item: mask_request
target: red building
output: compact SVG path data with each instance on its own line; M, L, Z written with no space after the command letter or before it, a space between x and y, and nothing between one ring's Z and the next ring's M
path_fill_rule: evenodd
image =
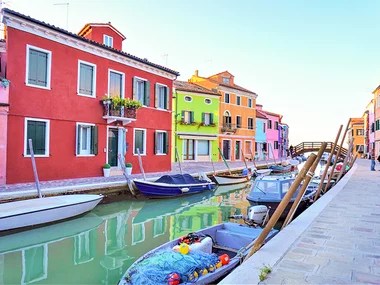
M133 173L139 173L137 147L141 153L145 172L166 171L171 170L171 156L169 143L171 135L171 93L173 81L180 73L121 51L123 41L126 37L109 23L87 24L77 35L8 9L3 9L3 22L5 26L6 52L0 55L6 58L6 77L11 83L9 87L9 108L7 130L6 184L34 181L27 139L32 138L40 180L49 180L98 176L102 176L102 166L106 163L111 164L113 171L117 172L119 164L117 154L125 155L125 161L133 163ZM104 95L135 99L142 103L143 107L137 110L136 118L123 110L118 114L110 113L100 100Z

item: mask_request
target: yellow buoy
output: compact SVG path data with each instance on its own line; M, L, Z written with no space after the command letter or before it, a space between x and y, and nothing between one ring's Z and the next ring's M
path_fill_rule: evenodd
M222 266L222 262L220 261L216 264L216 268L220 268Z
M185 255L189 253L190 250L189 245L185 243L181 243L179 247L179 251L181 254L185 254Z

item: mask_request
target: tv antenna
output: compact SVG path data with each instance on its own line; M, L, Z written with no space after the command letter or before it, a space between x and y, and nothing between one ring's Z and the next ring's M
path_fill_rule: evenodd
M54 5L61 6L66 5L66 30L68 30L68 22L69 6L69 2L65 2L67 3L56 3L52 5Z

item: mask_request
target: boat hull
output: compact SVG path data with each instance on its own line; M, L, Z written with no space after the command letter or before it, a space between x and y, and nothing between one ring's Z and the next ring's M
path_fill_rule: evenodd
M33 199L0 204L0 231L8 230L43 224L62 220L76 216L92 210L102 199L103 195L85 195L79 194L77 195L55 196L54 197L38 198Z
M269 216L272 216L275 211L280 203L282 201L276 202L254 201L253 201L247 198L251 206L264 205L269 208ZM305 210L310 204L309 200L302 200L297 208L295 215L296 216ZM289 212L293 204L294 199L293 201L288 203L288 204L281 215L279 219L285 219Z
M145 196L149 198L166 198L182 196L187 195L213 190L215 187L215 183L211 182L209 183L195 184L185 185L187 184L180 185L172 184L158 183L141 180L135 179L134 182L139 191Z
M245 183L249 181L250 181L251 177L250 175L246 176L242 176L224 175L214 175L213 177L218 185L227 185Z

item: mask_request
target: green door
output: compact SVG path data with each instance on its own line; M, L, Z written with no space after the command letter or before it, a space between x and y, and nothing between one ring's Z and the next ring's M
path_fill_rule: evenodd
M116 129L110 128L108 132L108 163L112 166L110 167L114 167L118 165L117 161L118 159L117 154L118 156L118 129Z

